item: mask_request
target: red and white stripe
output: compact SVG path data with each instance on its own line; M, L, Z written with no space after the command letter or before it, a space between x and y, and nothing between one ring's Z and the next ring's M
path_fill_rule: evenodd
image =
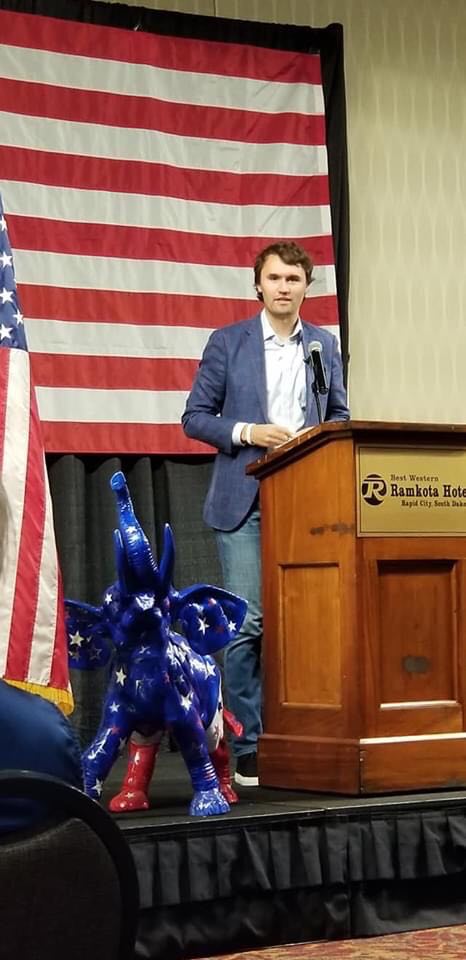
M0 186L4 198L46 447L49 451L178 453L203 449L183 436L179 421L201 352L211 330L252 314L257 309L251 266L259 249L281 237L299 240L311 253L316 264L315 278L301 315L338 333L337 304L327 169L324 108L319 56L157 35L0 11Z
M70 704L62 587L56 552L51 502L45 466L40 424L30 374L29 354L24 350L2 348L0 352L0 471L9 502L10 519L1 579L0 630L0 676L28 687L51 688L57 694L52 698L66 706Z

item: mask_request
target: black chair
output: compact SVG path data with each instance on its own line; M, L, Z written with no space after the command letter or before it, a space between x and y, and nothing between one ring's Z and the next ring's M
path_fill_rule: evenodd
M55 778L24 771L0 771L0 808L10 800L33 802L42 814L38 821L26 829L0 834L0 960L133 960L139 904L136 870L130 850L120 830L109 814L94 801L75 788Z

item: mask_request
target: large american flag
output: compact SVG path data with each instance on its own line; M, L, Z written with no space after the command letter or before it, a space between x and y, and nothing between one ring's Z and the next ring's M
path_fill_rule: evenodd
M311 252L316 265L314 282L302 312L304 318L338 332L337 304L329 192L324 106L319 55L132 31L0 10L0 182L9 221L46 449L59 452L182 453L207 449L185 438L178 423L204 344L212 329L253 314L257 308L253 286L252 264L258 251L274 239L295 238Z
M41 433L24 330L23 316L19 308L14 273L13 257L7 234L7 225L0 196L0 475L8 498L9 518L5 551L0 580L0 676L27 690L44 695L68 712L73 708L69 688L63 599L60 572L58 566L51 505Z

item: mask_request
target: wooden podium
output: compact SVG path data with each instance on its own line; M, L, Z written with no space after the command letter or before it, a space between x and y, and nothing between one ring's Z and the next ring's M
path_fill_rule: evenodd
M466 786L466 427L348 421L317 426L252 465L249 469L260 481L263 570L264 637L264 733L259 742L259 778L262 785L352 794Z

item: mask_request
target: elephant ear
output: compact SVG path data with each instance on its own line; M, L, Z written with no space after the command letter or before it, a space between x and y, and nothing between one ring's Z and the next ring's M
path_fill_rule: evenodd
M190 646L201 655L212 654L223 648L238 634L247 612L247 601L221 588L209 585L198 584L170 596L172 622L179 621Z
M70 668L82 670L92 670L106 665L109 661L112 650L111 638L108 627L104 621L101 609L85 603L69 600L65 600L65 618L68 640L68 655Z

